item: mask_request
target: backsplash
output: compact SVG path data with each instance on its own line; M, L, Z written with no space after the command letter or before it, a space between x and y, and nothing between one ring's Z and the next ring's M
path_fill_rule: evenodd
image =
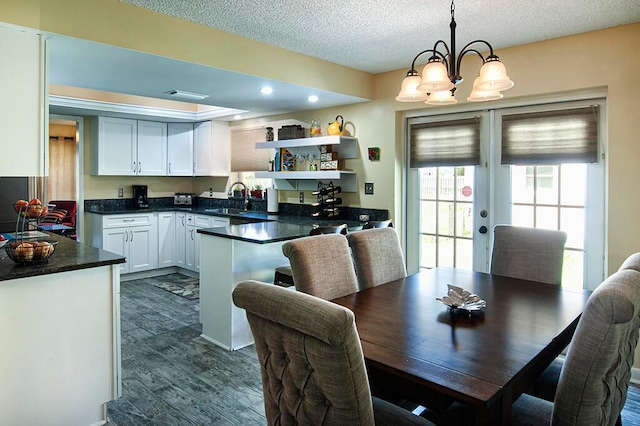
M103 199L85 200L84 206L86 211L108 211L129 210L137 208L132 198L119 198L117 199ZM370 220L387 220L389 217L389 211L384 209L376 209L353 207L340 206L340 215L334 219L339 219L351 221L359 221L360 215L368 215ZM242 209L244 205L244 198L232 198L226 199L194 197L192 207L203 208L233 208ZM279 203L279 214L289 216L298 216L311 217L317 209L309 204ZM157 209L170 208L174 207L174 197L160 197L158 198L148 198L149 209ZM266 200L262 199L250 198L248 210L259 212L266 212ZM190 207L188 206L175 206L178 207Z

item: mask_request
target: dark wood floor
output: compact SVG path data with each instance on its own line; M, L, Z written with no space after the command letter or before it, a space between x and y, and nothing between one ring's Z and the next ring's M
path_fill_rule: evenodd
M265 425L260 370L253 346L234 352L223 350L199 337L201 330L199 319L199 301L182 298L152 285L154 278L149 278L121 283L122 375L123 397L108 403L109 426L150 425ZM640 425L640 388L632 387L629 391L626 405L622 415L624 425Z

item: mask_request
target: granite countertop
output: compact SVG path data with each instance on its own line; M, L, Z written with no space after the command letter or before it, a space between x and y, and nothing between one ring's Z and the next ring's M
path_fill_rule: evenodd
M115 209L93 208L85 211L92 213L103 214L125 214L166 211L182 211L202 215L206 215L245 220L249 223L212 228L198 229L198 233L262 244L288 240L308 236L313 226L336 225L346 223L350 232L361 229L362 223L354 221L326 219L303 216L275 215L257 211L240 211L232 209L193 207L162 207L158 208L138 209Z
M23 265L13 262L8 256L4 248L0 248L0 281L71 271L123 263L126 261L125 257L109 252L54 234L48 234L48 237L42 238L50 241L59 241L54 252L47 262L37 264Z

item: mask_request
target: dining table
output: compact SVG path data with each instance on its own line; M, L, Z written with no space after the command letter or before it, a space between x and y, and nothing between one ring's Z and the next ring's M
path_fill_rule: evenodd
M353 311L372 386L400 393L405 398L430 408L431 401L437 410L454 401L467 405L473 410L474 423L478 425L509 425L512 404L562 351L570 342L590 292L585 290L572 290L559 286L461 269L437 267L336 299L332 301ZM486 302L486 307L476 311L453 309L435 299L448 294L448 283L477 295Z

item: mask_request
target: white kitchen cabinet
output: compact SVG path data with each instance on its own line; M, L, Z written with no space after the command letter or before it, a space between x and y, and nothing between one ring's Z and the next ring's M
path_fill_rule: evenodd
M186 219L187 213L183 212L175 212L175 265L179 267L186 268L186 252L187 230L187 226Z
M193 176L194 171L193 156L193 123L168 123L168 176Z
M148 176L166 176L168 168L167 155L167 123L148 121L138 121L137 152L137 161L138 165L137 174Z
M200 236L197 232L198 229L215 227L220 226L228 226L231 221L227 218L215 217L211 216L187 214L186 217L186 268L195 272L199 272L200 268Z
M194 176L228 176L230 171L230 132L228 123L224 122L207 121L194 124Z
M46 41L33 30L0 24L0 91L3 101L0 105L0 150L7 161L3 162L0 175L5 176L43 176L48 174L48 86Z
M176 213L172 212L160 212L158 215L158 268L176 266Z
M90 132L93 143L92 152L91 173L97 175L150 175L155 176L167 174L167 124L165 123L108 117L93 117L90 123Z
M255 172L255 178L269 178L274 179L276 188L283 190L316 190L318 181L332 181L336 186L340 185L343 192L358 192L356 172L347 170L319 170L317 171L296 171L274 172ZM337 152L340 159L350 159L357 158L357 138L344 136L324 136L311 138L302 138L268 142L262 142L256 143L256 149L276 149L285 148L293 154L312 155L316 158L320 158L320 145L331 146L333 152Z
M158 268L158 232L157 213L141 213L139 214L92 215L88 223L89 237L94 246L125 256L128 261L122 265L121 273L139 272ZM101 228L101 234L97 229Z

